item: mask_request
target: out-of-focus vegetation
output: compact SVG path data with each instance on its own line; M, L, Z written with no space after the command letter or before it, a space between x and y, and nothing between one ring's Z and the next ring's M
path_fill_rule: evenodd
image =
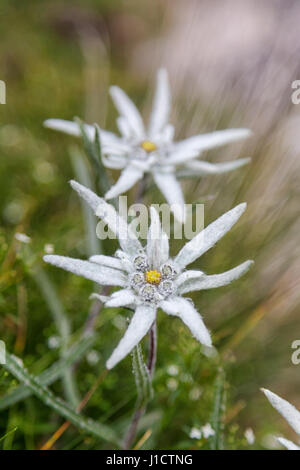
M80 202L67 183L73 176L87 178L98 189L98 180L80 141L43 128L43 121L50 117L72 119L74 115L114 130L115 111L108 99L108 87L112 82L122 86L147 113L155 69L163 63L170 70L174 104L172 120L177 127L177 138L228 127L252 127L254 137L242 146L236 144L209 153L205 158L218 161L251 155L254 161L247 167L225 176L215 176L183 183L187 202L204 201L206 225L240 201L249 202L248 210L233 231L194 265L209 273L222 272L249 258L257 261L253 269L243 278L230 286L193 295L193 299L211 331L219 357L206 357L180 321L160 313L158 317L158 362L153 384L155 393L140 426L137 440L145 436L141 448L202 449L222 445L211 440L191 438L190 431L216 419L222 422L224 447L229 448L268 448L275 444L270 436L281 432L292 438L292 433L272 409L258 389L262 386L269 388L300 407L298 366L291 364L292 342L300 337L299 314L299 225L298 138L299 112L290 100L290 87L299 69L285 35L292 35L292 16L299 15L278 2L273 10L263 2L261 7L284 19L286 27L271 50L268 41L258 44L262 25L253 2L247 0L244 12L233 0L222 7L224 36L230 46L221 53L221 42L213 42L213 29L206 28L206 41L198 41L197 60L191 55L202 22L219 24L218 2L192 2L182 16L182 2L157 1L151 2L97 0L69 2L1 1L0 79L7 83L6 105L0 105L0 218L0 337L6 344L7 352L21 358L26 369L49 385L52 399L64 398L74 409L90 390L94 391L81 414L92 419L94 428L84 430L75 423L65 429L51 447L59 449L96 449L116 447L130 422L136 395L129 357L107 374L103 375L105 361L126 328L126 311L105 308L99 312L88 296L96 289L91 282L43 264L42 255L53 250L59 254L84 258L90 254L91 244L86 232ZM4 449L40 449L70 416L62 415L58 408L46 406L33 389L19 388L19 382L0 365L0 447ZM250 25L245 36L240 36L232 4L239 8L239 19ZM152 187L146 197L147 202L163 202L162 198ZM227 399L225 411L216 409L218 392ZM268 22L268 40L276 36L276 20ZM244 434L250 426L256 437L254 444L248 444ZM28 244L15 239L15 233L26 233L32 240ZM102 248L110 254L116 246L105 241ZM236 44L236 60L225 60ZM101 438L101 432L114 433L107 441ZM176 252L181 243L172 241L172 253ZM260 52L260 58L253 62L255 46ZM286 75L277 76L284 63ZM85 336L86 329L95 331L93 336ZM204 52L207 47L210 51L209 61ZM231 42L224 33L231 30ZM87 320L95 317L93 328ZM132 202L135 194L133 189L129 195ZM277 92L271 93L273 82Z

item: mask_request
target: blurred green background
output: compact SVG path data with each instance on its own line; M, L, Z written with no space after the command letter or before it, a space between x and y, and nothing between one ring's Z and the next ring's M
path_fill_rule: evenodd
M191 438L191 428L199 429L210 421L215 401L214 386L221 365L225 371L226 408L222 416L225 448L272 448L277 445L271 435L283 434L293 439L293 433L258 390L263 386L281 395L300 408L299 385L299 367L291 362L292 342L300 338L299 309L299 140L300 110L291 101L291 83L300 76L298 25L300 10L296 1L236 1L174 1L98 0L26 2L2 0L0 8L0 79L6 81L6 104L0 104L0 219L0 336L9 352L16 354L31 373L37 375L51 366L82 336L89 315L97 314L89 298L95 287L88 281L42 264L42 255L53 250L58 254L85 258L90 251L79 201L67 181L82 172L77 163L82 161L93 185L97 188L97 179L79 140L45 129L42 121L51 117L70 119L76 116L114 131L116 113L108 97L108 86L114 83L126 90L147 117L157 68L163 64L169 70L173 101L172 120L177 130L176 138L231 127L250 127L255 135L247 142L211 151L204 157L213 162L251 156L252 164L231 174L184 182L186 202L205 202L205 225L239 202L248 201L248 209L235 228L212 250L194 264L209 274L222 272L247 259L255 259L255 265L245 277L230 286L192 296L212 333L219 357L206 357L180 321L166 317L161 311L158 317L158 363L153 385L155 394L141 423L137 439L145 436L140 448L171 449L207 449L208 440ZM0 446L4 449L40 449L64 422L64 418L33 395L7 406L3 400L19 383L0 367ZM95 338L73 367L70 375L54 381L50 388L56 395L76 404L91 389L103 372L105 361L124 332L126 313L116 309L104 309L95 317ZM124 434L133 411L136 392L129 356L102 380L83 411L83 415L110 426L120 437ZM108 443L71 425L51 447L62 449L92 449L111 448ZM163 202L162 197L150 188L146 202ZM31 239L29 245L16 240L15 233L26 233ZM255 442L250 444L244 436L248 427L254 431ZM106 242L104 248L109 254L116 247ZM172 241L172 253L178 250L180 243ZM135 192L128 194L133 203ZM119 175L111 173L112 181Z

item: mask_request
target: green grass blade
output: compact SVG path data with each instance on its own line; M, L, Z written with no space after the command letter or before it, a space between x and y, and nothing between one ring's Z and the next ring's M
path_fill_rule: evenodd
M69 322L66 314L55 289L52 283L44 270L40 267L36 267L30 272L41 291L48 305L49 309L52 314L60 336L61 338L61 354L63 358L67 352L67 349L69 345L71 330ZM65 370L62 378L66 397L69 402L75 407L80 403L80 399L71 368Z
M61 399L55 396L49 389L42 385L38 378L29 373L21 364L19 359L13 355L6 353L6 363L2 366L16 378L30 389L36 397L40 399L44 404L52 409L80 429L96 437L115 444L118 443L117 437L111 428L105 425L96 422L89 418L85 418L73 409L65 402Z
M138 395L136 407L141 408L145 407L148 402L153 396L152 381L147 367L144 361L141 346L139 343L134 349L132 353L132 362L133 372L135 379Z
M213 404L213 408L210 421L212 427L214 431L214 435L209 437L209 443L210 449L215 450L219 450L223 449L223 419L225 408L225 374L223 369L220 369L216 378L214 386Z
M103 164L102 157L102 152L100 136L100 130L97 124L95 124L95 138L93 144L93 149L94 157L97 161L98 163L100 184L103 191L103 192L107 192L110 188L109 178L108 177L106 169Z
M87 154L95 168L97 172L100 193L102 197L111 187L110 183L110 179L102 160L102 152L100 134L100 130L97 124L94 125L95 129L95 137L93 141L89 138L85 130L83 122L78 118L74 118L80 129L84 148ZM115 206L116 206L116 201L117 200L113 199L109 202Z
M15 432L18 428L17 426L14 426L13 429L12 429L7 432L6 433L4 436L0 437L0 442L6 438L8 436Z
M37 378L44 387L53 383L65 373L65 370L69 368L74 363L83 357L87 351L91 349L95 342L96 338L95 336L91 336L81 339L70 348L69 348L64 358L57 361L39 375ZM32 395L31 389L24 385L20 385L0 399L0 411L9 407Z

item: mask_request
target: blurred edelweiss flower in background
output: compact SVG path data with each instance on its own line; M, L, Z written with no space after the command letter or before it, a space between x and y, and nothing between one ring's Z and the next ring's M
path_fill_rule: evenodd
M138 180L142 179L145 173L151 173L156 184L169 204L173 206L174 216L181 222L185 222L184 199L181 187L176 177L176 170L182 171L184 176L197 176L225 173L236 169L248 163L251 159L247 158L214 164L204 161L194 161L203 151L248 137L252 133L247 129L231 129L196 135L178 142L174 141L174 127L169 123L170 105L170 93L167 73L166 69L160 69L157 74L157 84L149 126L146 128L139 112L135 105L121 88L114 86L110 87L110 94L120 115L117 119L117 124L121 137L107 131L100 130L103 164L110 169L122 169L121 176L115 185L113 185L105 195L105 199L111 199L129 190ZM80 137L80 130L77 123L58 119L49 119L43 124L47 127ZM90 138L94 139L95 131L94 126L86 124L85 129Z
M44 245L44 252L48 254L50 254L54 252L54 246L55 245L48 243Z
M247 428L244 433L245 439L246 437L247 442L249 445L253 445L255 441L255 436L252 428Z
M61 341L60 337L56 336L50 336L48 339L48 345L49 349L55 349L59 347L61 343Z
M27 235L23 233L17 232L15 234L15 239L22 243L28 244L31 243L31 238Z
M169 258L169 239L162 230L158 213L154 208L150 206L151 220L146 246L143 247L124 219L117 213L113 206L87 188L72 180L71 186L90 206L98 217L102 218L114 234L118 237L121 249L117 250L114 256L94 255L87 261L54 255L44 255L44 261L103 285L118 286L122 288L109 297L93 294L108 307L126 307L135 311L125 334L107 362L107 368L112 368L128 354L142 339L150 329L156 317L157 308L162 308L167 314L179 317L188 327L198 341L207 346L211 346L211 337L200 316L190 300L181 296L187 292L224 286L243 275L253 262L249 260L234 268L221 274L207 275L199 270L184 270L190 264L212 247L225 235L238 220L246 208L246 203L238 205L212 223L190 241L185 244L174 259Z
M207 423L199 429L200 428L195 427L191 428L189 435L190 438L193 439L198 439L198 440L202 438L207 439L212 436L215 435L215 432L211 426L210 423Z
M300 412L291 404L274 393L266 389L263 388L261 389L273 407L280 413L299 436L300 436ZM281 437L277 437L277 440L285 447L289 450L300 450L300 446L297 445L289 440Z
M215 432L212 428L210 424L210 423L205 424L207 425L202 426L201 430L205 439L207 439L215 434Z
M197 440L201 439L202 435L201 430L195 427L194 427L190 429L189 437L192 439L197 439Z

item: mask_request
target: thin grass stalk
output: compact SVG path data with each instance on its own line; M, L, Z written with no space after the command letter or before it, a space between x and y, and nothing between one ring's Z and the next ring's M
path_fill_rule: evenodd
M32 275L36 283L40 289L51 312L60 336L61 338L61 354L62 358L65 358L68 352L69 342L70 342L71 328L66 314L55 289L54 286L48 277L45 271L40 267L37 267L32 270ZM76 407L80 401L79 393L76 386L74 376L71 368L69 368L64 371L62 379L64 387L65 395L69 403Z

